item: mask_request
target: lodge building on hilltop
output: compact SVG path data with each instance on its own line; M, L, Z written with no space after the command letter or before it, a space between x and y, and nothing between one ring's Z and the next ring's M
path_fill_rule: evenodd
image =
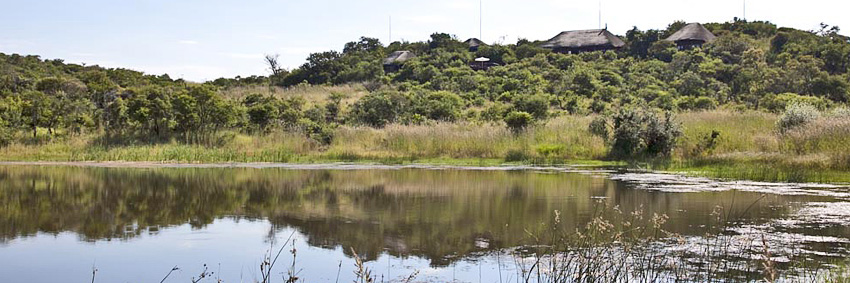
M417 57L414 53L410 51L395 51L388 55L383 61L383 68L386 73L390 73L399 71L403 66L405 61Z
M687 50L699 47L706 43L713 41L716 37L712 32L699 23L690 23L664 40L675 42L679 50Z
M610 32L606 29L593 29L591 30L586 30L566 31L559 34L541 45L542 48L550 49L554 52L569 54L573 54L585 52L615 50L624 46L625 42L615 35Z
M463 42L468 46L470 52L477 52L480 46L482 46L486 45L484 42L477 38L471 38Z

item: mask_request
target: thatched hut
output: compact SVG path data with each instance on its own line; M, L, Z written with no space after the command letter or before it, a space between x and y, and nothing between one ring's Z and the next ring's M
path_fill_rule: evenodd
M415 54L410 51L396 51L387 56L383 61L383 68L386 73L391 73L400 70L403 65L405 61L416 57Z
M471 38L463 42L467 44L470 52L477 52L480 46L486 45L484 42L479 39L475 38Z
M624 46L626 43L606 29L594 29L588 30L566 31L561 33L549 40L540 47L544 48L551 49L555 52L571 54L594 51L602 51L618 49Z
M706 43L713 41L716 37L712 32L699 23L690 23L664 40L676 42L679 50L684 50L699 47Z

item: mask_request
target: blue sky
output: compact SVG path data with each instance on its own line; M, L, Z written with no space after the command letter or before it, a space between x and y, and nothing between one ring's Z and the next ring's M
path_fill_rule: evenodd
M0 0L3 15L0 19L0 52L41 55L45 59L61 58L69 62L128 68L155 74L167 73L173 77L197 81L240 75L267 74L262 59L263 54L280 54L282 63L290 69L299 66L310 52L340 50L345 43L363 36L376 37L387 43L389 16L393 19L393 40L424 41L433 32L448 32L462 39L479 36L479 0L385 1L381 0L313 1L251 0L236 1L216 0L128 0L124 1L88 0ZM483 0L484 42L514 43L517 38L547 39L564 30L597 28L599 1L528 0L524 1ZM743 0L653 0L649 1L603 0L603 25L619 35L634 26L644 30L662 28L676 19L691 22L727 21L743 15ZM845 0L776 1L764 0L748 0L747 19L769 20L779 25L811 30L823 22L850 30L849 3Z

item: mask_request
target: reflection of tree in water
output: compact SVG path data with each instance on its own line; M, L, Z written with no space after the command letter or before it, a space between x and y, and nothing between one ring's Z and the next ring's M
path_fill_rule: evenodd
M0 167L0 232L5 240L42 233L76 232L83 240L126 239L165 227L189 223L199 229L222 217L269 219L274 229L294 227L307 236L309 245L331 248L341 245L347 254L353 248L366 259L374 259L384 251L397 256L415 255L431 259L433 265L446 265L471 253L521 245L527 238L526 230L550 223L554 209L561 211L561 224L568 228L583 226L596 208L592 197L605 196L608 202L629 211L643 207L647 213L672 214L685 209L666 228L678 232L703 233L690 224L702 223L716 204L729 203L728 194L662 194L628 189L620 183L597 177L573 174L537 174L530 172L423 170L370 170L352 171L260 169L134 169L55 167ZM764 200L751 218L761 219L782 214L785 209L766 209L789 200L776 197ZM749 205L746 201L759 195L738 194L739 203Z

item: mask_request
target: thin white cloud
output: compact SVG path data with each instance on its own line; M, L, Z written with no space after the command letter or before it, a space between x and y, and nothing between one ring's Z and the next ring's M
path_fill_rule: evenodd
M178 41L179 44L190 45L195 45L199 43L198 41L190 40L182 40Z

